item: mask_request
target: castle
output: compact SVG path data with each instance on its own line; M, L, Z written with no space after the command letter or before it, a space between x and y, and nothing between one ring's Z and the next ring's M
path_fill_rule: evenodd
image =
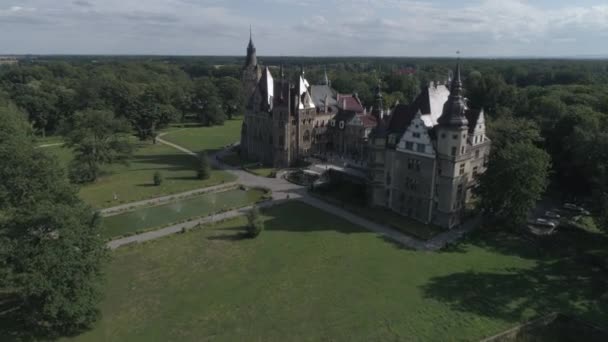
M430 83L412 103L385 110L380 87L376 88L374 105L369 111L355 94L340 94L331 88L327 74L321 85L312 85L308 82L303 68L295 80L286 79L282 66L277 77L273 77L268 67L263 68L258 64L255 47L250 36L242 82L248 99L241 135L241 157L282 168L293 166L299 161L316 156L339 156L352 161L367 171L368 202L373 206L387 208L404 216L450 229L460 224L466 205L471 199L471 189L476 185L476 176L486 171L491 142L486 135L484 111L469 108L464 93L459 63L454 73L454 79L446 84Z

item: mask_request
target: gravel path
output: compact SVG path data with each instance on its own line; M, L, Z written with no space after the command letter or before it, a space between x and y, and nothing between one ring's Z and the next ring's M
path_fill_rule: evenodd
M415 250L434 251L438 250L462 237L465 233L472 230L480 224L480 219L471 220L461 227L438 235L427 241L420 240L406 235L389 227L370 221L343 209L308 195L306 188L289 182L282 178L269 178L257 176L238 168L227 165L220 161L220 157L229 151L224 150L210 157L210 162L215 168L225 170L237 177L237 183L250 187L264 187L272 190L272 200L261 204L260 207L269 207L290 200L299 200L307 204L342 218L354 224L361 226L403 246ZM247 212L251 206L167 227L162 229L115 240L109 242L108 246L112 249L129 244L142 242L180 232L184 229L190 229L201 224L206 224L240 216ZM156 141L196 157L197 154L183 147L167 141L159 137ZM174 197L182 194L170 196L127 204L117 207L105 209L110 213L121 207L125 209L131 207L140 202L154 203L160 199Z

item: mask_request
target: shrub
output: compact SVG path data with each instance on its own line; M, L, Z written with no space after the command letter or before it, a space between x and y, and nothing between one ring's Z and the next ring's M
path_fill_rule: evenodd
M248 220L247 229L247 234L250 238L254 238L258 236L264 229L264 224L260 216L259 210L257 206L253 206L253 207L247 214L247 222Z
M154 174L153 178L153 182L155 186L159 186L161 185L163 181L163 177L161 173L158 171L157 170Z
M209 179L210 175L210 166L207 154L205 152L201 152L199 156L199 160L197 168L197 178L201 180Z

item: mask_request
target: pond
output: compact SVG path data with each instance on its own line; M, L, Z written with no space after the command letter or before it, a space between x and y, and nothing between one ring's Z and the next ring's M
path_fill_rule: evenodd
M260 200L264 194L264 191L257 189L243 190L236 189L217 193L210 193L195 197L180 200L163 205L151 207L147 207L108 217L103 219L102 227L103 231L102 235L107 238L115 237L135 232L152 228L165 226L192 218L207 216L228 209L233 209L250 205Z

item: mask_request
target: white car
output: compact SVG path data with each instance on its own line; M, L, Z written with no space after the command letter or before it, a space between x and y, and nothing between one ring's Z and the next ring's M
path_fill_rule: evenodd
M540 218L538 218L534 223L534 225L542 227L550 228L554 228L558 225L554 222L546 219Z
M552 219L559 219L562 217L559 214L553 211L546 211L544 215L546 217Z

